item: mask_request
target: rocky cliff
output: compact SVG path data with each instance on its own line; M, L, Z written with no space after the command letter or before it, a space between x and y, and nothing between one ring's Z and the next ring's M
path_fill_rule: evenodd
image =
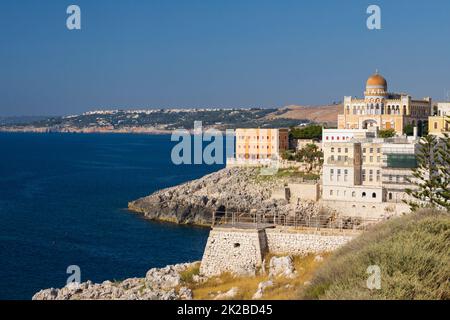
M292 179L288 177L268 176L261 176L258 168L239 168L235 167L224 169L195 180L173 187L164 189L156 192L151 195L129 203L128 207L132 211L140 213L150 219L174 222L184 224L210 224L214 211L219 215L225 211L246 213L257 212L264 215L289 215L296 211L309 215L317 214L320 210L320 206L313 202L303 202L293 205L282 199L275 199L271 198L274 191L281 188Z

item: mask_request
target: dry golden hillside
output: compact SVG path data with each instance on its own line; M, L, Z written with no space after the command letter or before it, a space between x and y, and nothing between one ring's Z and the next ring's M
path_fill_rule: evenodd
M268 115L267 118L276 119L276 118L299 119L307 119L319 123L327 123L330 125L336 124L337 120L338 114L342 112L342 105L335 105L313 106L303 106L291 105L280 109L278 112Z

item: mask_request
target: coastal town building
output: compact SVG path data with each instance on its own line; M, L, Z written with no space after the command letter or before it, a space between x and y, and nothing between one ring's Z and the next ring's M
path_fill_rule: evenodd
M445 133L450 133L450 102L441 102L436 104L433 110L433 116L430 116L428 122L429 126L428 128L429 134L435 135L437 136L441 136Z
M236 129L235 134L236 138L235 153L235 159L227 159L227 164L263 164L273 160L278 160L282 151L287 150L289 146L289 133L288 129L271 129L249 128L243 129Z
M324 155L322 186L322 198L325 202L329 201L334 203L345 202L357 211L363 209L374 209L382 214L387 205L380 206L374 204L391 204L403 207L403 200L408 198L405 189L410 186L409 181L412 177L412 169L416 167L416 156L418 149L417 129L414 136L408 137L378 138L372 129L361 130L345 129L324 129L323 149ZM336 137L332 141L331 137Z
M422 99L413 99L410 95L399 93L389 93L386 79L377 72L368 78L364 94L364 98L356 98L349 96L344 97L343 108L343 113L338 116L338 129L360 129L377 128L381 130L388 129L394 129L398 135L403 134L404 130L407 125L418 126L420 135L431 114L432 105L432 101L429 97Z

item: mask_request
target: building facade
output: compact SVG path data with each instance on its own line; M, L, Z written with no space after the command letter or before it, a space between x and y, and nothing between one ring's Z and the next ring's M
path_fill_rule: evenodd
M410 185L409 181L413 178L411 170L417 165L416 158L418 141L416 137L397 137L385 139L374 137L372 131L366 130L365 137L360 130L348 129L344 130L324 129L324 136L350 136L350 139L329 141L323 140L324 163L323 174L322 199L326 201L345 201L351 203L364 203L368 204L383 203L402 203L407 197L405 190ZM357 137L351 136L357 134Z
M235 154L236 160L245 160L254 161L275 159L279 159L281 152L288 149L289 145L289 134L288 129L267 129L251 128L249 129L236 129L236 145Z
M450 133L450 102L441 102L436 104L433 110L433 116L430 116L428 122L429 127L428 128L429 133L434 135L441 136L445 133Z
M386 79L377 73L368 78L364 94L364 98L361 99L348 96L344 97L343 109L343 113L338 116L338 129L367 129L374 128L382 130L387 129L394 129L398 135L402 135L406 125L417 126L420 134L422 129L426 124L431 113L432 105L432 101L429 97L420 100L414 99L410 95L393 93L389 93Z

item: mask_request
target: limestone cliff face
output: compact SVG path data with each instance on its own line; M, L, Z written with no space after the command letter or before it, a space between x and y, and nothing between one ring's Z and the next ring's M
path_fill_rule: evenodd
M259 174L260 170L256 168L227 168L198 179L176 186L158 191L149 196L130 202L128 206L130 210L143 214L146 218L185 224L210 224L214 211L220 215L226 208L228 212L237 211L244 213L255 212L266 215L285 215L292 214L296 208L311 214L319 212L319 206L314 203L307 202L299 204L297 208L281 199L270 199L273 191L282 187L288 182L290 178L263 177Z

